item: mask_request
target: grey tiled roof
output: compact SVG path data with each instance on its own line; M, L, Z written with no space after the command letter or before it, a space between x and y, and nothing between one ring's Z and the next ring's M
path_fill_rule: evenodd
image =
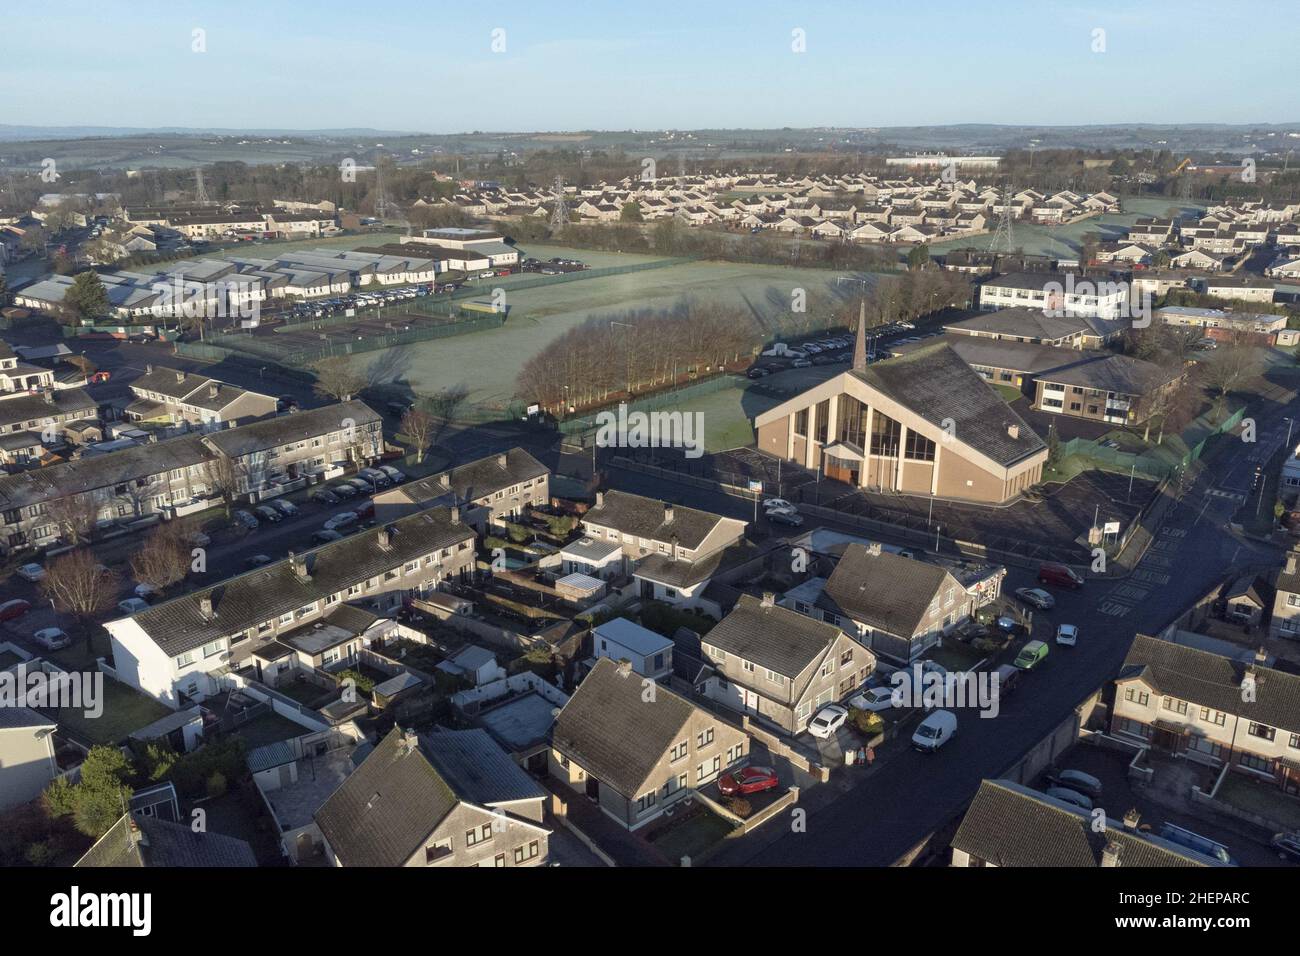
M869 626L903 638L910 638L917 630L929 607L947 584L964 594L958 582L941 567L887 552L872 555L863 544L853 543L846 547L823 592L839 611Z
M350 401L285 415L236 428L211 433L205 437L210 445L232 458L238 458L298 441L302 441L342 430L349 419L353 428L359 429L368 424L381 421L381 417L362 401Z
M482 806L491 806L516 801L546 798L546 791L502 750L484 729L460 730L421 735L421 747L446 781L463 800Z
M1121 668L1120 680L1139 677L1157 693L1293 732L1300 731L1300 677L1254 664L1248 665L1216 654L1138 634ZM1242 681L1248 672L1253 673L1255 681L1255 701L1243 702Z
M22 706L0 706L0 730L9 730L13 729L51 727L56 726L56 720L47 718L33 709Z
M345 866L400 866L406 862L458 803L457 796L416 744L410 745L401 729L395 727L315 813L315 820L338 860Z
M946 419L952 419L954 438L1006 467L1047 448L1043 441L951 347L941 343L848 373L854 375L937 427L943 428ZM1018 430L1014 439L1008 430L1012 425Z
M404 517L393 524L388 551L379 545L380 527L341 539L304 553L310 580L300 579L288 558L156 605L130 616L167 654L176 655L274 618L426 554L472 539L475 532L463 523L452 523L450 509L436 508ZM210 596L215 616L210 621L203 617L199 601ZM349 614L346 608L337 608L332 614Z
M97 841L75 865L81 867L256 867L257 862L249 844L243 840L211 831L195 832L188 826L149 816L125 814ZM132 821L138 829L138 833L132 833Z
M827 651L841 632L839 628L777 605L763 606L762 601L751 595L742 595L731 612L702 638L703 642L789 678L795 678Z
M400 490L413 502L423 505L439 500L453 491L459 502L475 500L525 481L548 474L548 468L522 448L513 448L504 453L505 461L501 462L501 455L491 455L402 486ZM445 474L449 479L449 486L443 485L442 478Z
M1181 369L1169 369L1156 364L1129 356L1112 354L1039 375L1042 380L1068 385L1073 385L1128 395L1141 396L1168 383L1181 374Z
M659 760L679 741L695 707L689 702L661 686L657 687L652 699L647 701L643 695L643 678L633 672L625 676L611 659L601 658L582 682L556 718L552 733L553 746L601 781L610 785L627 798L636 798Z
M672 521L666 521L666 504L660 500L620 491L604 492L602 505L588 511L583 517L586 522L616 529L622 533L657 541L671 541L674 537L681 546L692 550L698 547L724 518L719 515L679 505L672 505Z
M51 395L52 402L39 395L21 395L0 400L0 428L32 420L41 420L54 416L75 415L79 417L93 417L97 412L97 403L81 388L55 390Z
M1125 829L1108 826L1104 833L1093 833L1091 815L1010 781L983 780L950 845L980 859L1004 867L1099 867L1106 844L1113 842L1120 846L1119 863L1121 867L1190 867L1207 865L1208 861Z
M981 332L1030 338L1058 339L1089 332L1089 326L1081 317L1067 315L1057 316L1047 314L1040 309L1018 307L992 311L948 324L945 328L961 333ZM990 280L990 285L998 285L998 280Z

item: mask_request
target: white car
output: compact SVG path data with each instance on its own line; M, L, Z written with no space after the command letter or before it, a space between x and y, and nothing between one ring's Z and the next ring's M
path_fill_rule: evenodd
M761 503L765 511L777 510L796 511L795 506L791 503L784 499L778 498L768 498Z
M138 597L132 597L119 602L117 606L122 613L129 615L133 615L148 609L150 606L146 601Z
M43 580L46 575L45 569L39 564L33 563L22 565L16 572L19 576L26 580L34 583Z
M158 588L148 583L139 583L134 589L135 596L144 600L148 600L155 597L160 593Z
M1076 646L1078 637L1078 630L1076 626L1068 624L1060 624L1057 629L1055 639L1055 643L1059 645L1070 646Z
M866 689L852 696L848 702L849 706L858 709L873 712L882 712L893 708L894 687L881 686Z
M54 627L37 630L33 635L33 640L49 650L57 650L71 645L71 640L62 629Z
M355 523L359 520L358 516L355 512L345 511L337 514L326 521L323 526L323 530L335 530Z
M848 710L843 706L836 704L828 704L819 710L810 721L807 730L814 738L825 739L830 738L838 728L844 724L848 716Z

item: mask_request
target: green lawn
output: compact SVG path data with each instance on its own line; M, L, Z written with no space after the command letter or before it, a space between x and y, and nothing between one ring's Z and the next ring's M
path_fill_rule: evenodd
M952 639L945 639L941 645L934 648L925 656L946 668L950 672L956 673L968 670L980 662L986 655L980 653L969 646Z
M1300 801L1281 793L1276 787L1256 782L1242 774L1230 772L1219 788L1217 798L1240 809L1284 823L1289 829L1300 829Z
M97 717L87 716L81 708L61 708L53 713L61 731L88 743L110 745L123 743L134 732L172 713L171 709L125 684L105 676L103 683L102 713Z
M989 383L995 388L1003 399L1009 404L1013 403L1022 398L1023 394L1020 389L999 383Z
M695 857L717 844L734 829L731 823L704 807L698 805L688 817L675 819L652 835L651 841L666 858L675 863L684 856Z

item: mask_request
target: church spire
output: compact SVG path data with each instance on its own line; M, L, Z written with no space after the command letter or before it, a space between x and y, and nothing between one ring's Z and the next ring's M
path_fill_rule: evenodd
M867 367L866 324L865 307L865 296L860 305L860 309L852 365L852 369L856 371L864 371Z

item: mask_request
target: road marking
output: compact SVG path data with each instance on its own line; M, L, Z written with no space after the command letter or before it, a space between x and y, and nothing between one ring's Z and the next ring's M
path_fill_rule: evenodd
M1131 607L1107 602L1100 605L1098 609L1101 613L1116 617L1125 617L1132 609Z

